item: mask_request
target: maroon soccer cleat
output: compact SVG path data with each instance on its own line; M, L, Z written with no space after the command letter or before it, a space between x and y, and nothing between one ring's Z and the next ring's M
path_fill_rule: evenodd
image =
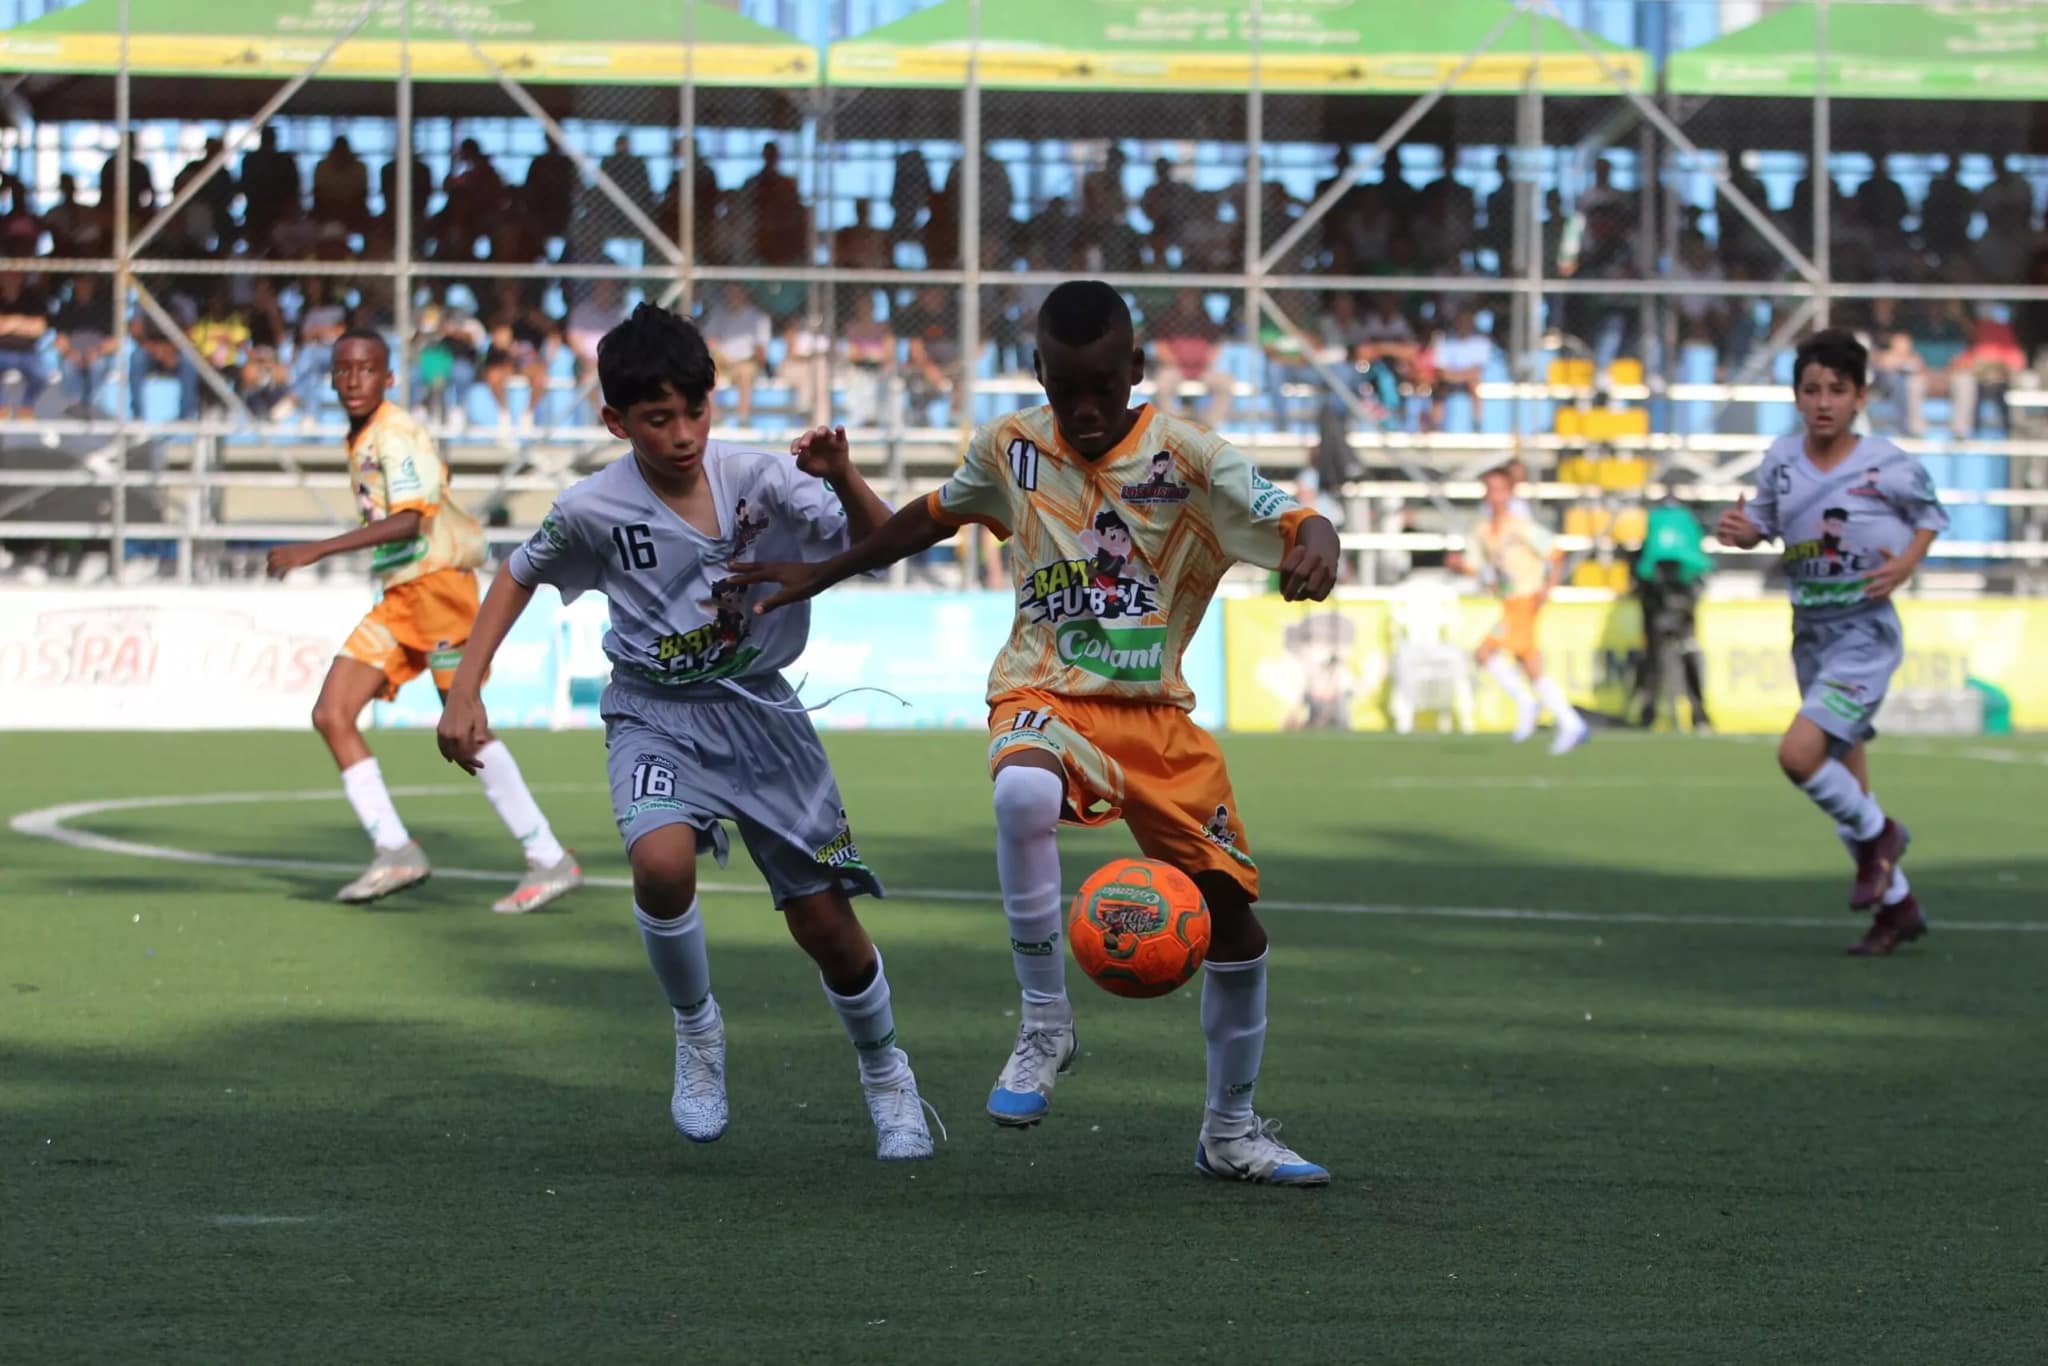
M1849 901L1850 909L1861 910L1877 906L1890 881L1898 860L1906 850L1910 837L1905 827L1888 817L1878 835L1870 840L1858 842L1855 850L1857 870Z
M1914 896L1910 895L1894 905L1881 908L1873 918L1871 926L1862 939L1847 949L1850 956L1888 956L1900 945L1916 941L1927 933L1928 923Z

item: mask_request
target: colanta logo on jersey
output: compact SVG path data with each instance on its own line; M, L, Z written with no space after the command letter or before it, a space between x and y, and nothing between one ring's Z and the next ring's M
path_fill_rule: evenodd
M1105 509L1095 518L1094 531L1082 534L1079 544L1091 558L1060 560L1036 569L1024 586L1021 605L1029 620L1056 625L1072 620L1108 620L1147 617L1160 611L1157 576L1138 577L1130 528L1114 510Z

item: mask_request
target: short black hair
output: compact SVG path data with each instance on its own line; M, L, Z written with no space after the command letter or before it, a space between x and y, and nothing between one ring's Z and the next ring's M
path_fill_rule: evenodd
M1095 280L1074 280L1057 285L1045 298L1038 313L1036 329L1039 338L1052 340L1068 346L1086 346L1114 333L1135 336L1129 305L1122 294L1108 284Z
M716 385L717 368L696 325L657 304L642 302L628 319L607 332L596 349L600 388L606 405L619 413L638 403L658 401L671 392L693 403L703 400Z
M1118 529L1129 533L1129 526L1114 509L1103 509L1094 520L1094 529L1098 534L1113 529Z
M1830 507L1823 510L1822 520L1848 520L1849 516L1848 509L1841 507Z
M1816 363L1843 376L1858 389L1867 388L1868 350L1853 334L1845 330L1831 328L1812 334L1796 349L1793 386L1796 392L1808 367Z
M392 358L390 344L384 336L376 330L358 325L350 327L341 334L334 344L334 348L337 352L342 344L352 341L367 342L376 345L384 359L384 363L389 366Z

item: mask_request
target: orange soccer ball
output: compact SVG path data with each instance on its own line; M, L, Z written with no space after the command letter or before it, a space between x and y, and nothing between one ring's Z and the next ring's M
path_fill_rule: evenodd
M1121 858L1102 866L1083 883L1071 905L1067 932L1072 952L1081 969L1099 986L1115 995L1136 998L1157 997L1171 992L1195 974L1206 957L1211 937L1210 915L1194 882L1177 868L1152 860Z

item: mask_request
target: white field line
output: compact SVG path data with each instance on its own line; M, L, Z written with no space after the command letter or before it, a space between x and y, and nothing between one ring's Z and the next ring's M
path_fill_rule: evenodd
M334 789L300 791L219 793L104 799L64 804L21 813L11 819L10 828L19 835L50 840L84 851L191 865L351 875L361 870L357 864L215 853L120 839L70 827L69 821L110 812L196 806L342 800ZM1643 912L1604 912L1511 907L1430 906L1261 899L1261 909L1292 912L1479 921L1795 929L1840 929L1853 917L1751 917ZM910 900L990 904L1000 902L999 893L985 889L895 887L892 896ZM2048 934L2048 922L1943 920L1935 922L1941 930ZM517 879L514 871L435 867L435 877L511 885ZM392 788L394 797L432 797L468 794L475 790L467 785ZM718 894L762 895L761 885L703 881L699 890ZM585 878L588 886L630 890L630 878L598 875ZM588 792L600 789L575 785L540 786L537 791Z

